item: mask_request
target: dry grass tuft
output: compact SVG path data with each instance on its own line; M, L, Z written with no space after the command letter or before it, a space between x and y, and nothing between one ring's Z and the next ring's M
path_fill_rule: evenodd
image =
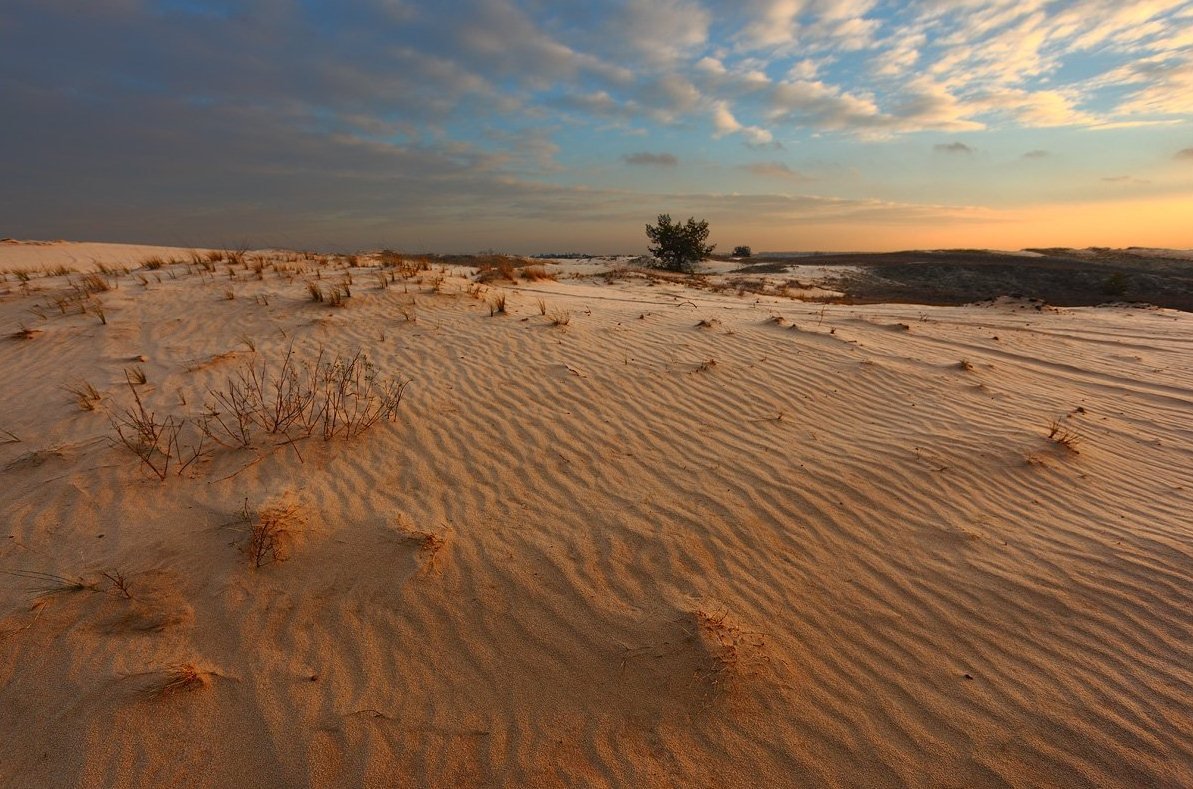
M714 329L721 326L721 322L715 318L705 319L699 321L696 325L697 328L703 328Z
M1063 447L1074 454L1080 454L1077 445L1083 441L1084 437L1073 428L1065 424L1059 419L1053 419L1049 425L1049 429L1048 438L1058 445Z
M97 591L97 585L80 577L73 578L50 573L36 571L18 570L9 572L9 574L29 580L35 584L27 589L36 599L44 599L60 594L68 594L86 591Z
M490 312L490 316L492 317L498 314L505 314L507 311L507 297L505 293L498 293L488 301Z
M102 398L99 392L88 381L83 381L75 386L65 386L64 389L75 397L77 403L81 410L90 411L94 411Z
M92 273L83 276L79 282L74 284L74 289L79 292L85 295L90 295L110 291L111 287L105 277L99 274Z
M536 266L541 276L526 276L526 268L532 268L525 259L517 258L495 255L483 255L472 258L468 262L477 268L476 282L487 283L499 281L517 282L517 276L520 270L527 279L544 279L553 278L546 273L542 266Z
M567 326L570 322L570 312L560 309L553 309L548 317L552 325L560 327Z
M306 284L311 301L318 303L324 302L325 297L321 287L317 282L311 281Z
M527 281L556 280L555 274L547 272L543 266L539 265L526 266L522 270L522 275Z
M18 340L30 340L42 332L42 330L29 328L23 324L20 324L18 330L9 335L11 339Z

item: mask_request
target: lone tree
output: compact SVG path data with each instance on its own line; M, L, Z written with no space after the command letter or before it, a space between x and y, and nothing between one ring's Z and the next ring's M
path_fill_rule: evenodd
M715 245L705 245L709 234L708 222L704 220L698 222L693 218L689 218L685 224L673 223L669 214L660 214L656 226L646 225L646 233L653 245L648 248L658 262L657 267L670 271L691 272L695 264L713 252Z
M751 257L752 253L751 247L747 245L735 246L732 255L734 257Z

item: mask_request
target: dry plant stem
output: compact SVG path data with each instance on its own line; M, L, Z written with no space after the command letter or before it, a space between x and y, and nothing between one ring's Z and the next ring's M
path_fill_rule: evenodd
M265 360L259 366L247 365L227 382L223 390L210 392L215 401L207 413L209 435L220 443L246 447L252 444L254 429L282 437L284 445L317 433L327 440L337 436L352 438L383 419L393 419L408 382L378 378L371 363L361 351L346 359L325 360L323 351L314 362L299 366L295 361L291 347L284 356L280 370L271 375Z
M120 443L137 455L143 465L162 481L167 477L172 465L179 475L204 454L204 437L201 433L197 438L197 443L192 443L184 448L181 436L187 421L170 415L159 421L155 412L148 410L141 399L133 380L126 371L126 383L133 396L134 408L126 409L109 417Z
M127 600L133 600L126 576L119 569L102 573L103 577L113 584L108 593L116 594Z
M1059 419L1053 419L1050 424L1048 437L1056 443L1064 447L1075 454L1078 454L1077 445L1084 439L1080 434L1068 426L1063 424Z
M81 578L72 578L51 573L36 571L9 571L9 574L33 581L36 585L29 589L36 599L44 599L57 594L84 591L96 591L96 585L88 582Z

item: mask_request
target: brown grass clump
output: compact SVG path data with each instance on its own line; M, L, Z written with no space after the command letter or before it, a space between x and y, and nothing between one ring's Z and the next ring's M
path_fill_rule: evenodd
M507 298L505 293L499 293L489 300L490 316L492 317L498 314L505 314L507 311Z
M110 291L111 287L105 277L99 274L92 273L83 276L79 282L74 284L75 290L87 295Z
M341 285L333 286L329 291L326 298L326 303L332 307L344 307L348 298L350 298L351 294L348 284L342 283Z
M1064 423L1059 419L1053 419L1049 425L1049 429L1048 438L1060 446L1075 454L1080 453L1076 446L1084 440L1083 436L1074 429Z
M529 281L556 280L555 274L547 272L543 266L539 265L525 266L521 272L524 278Z
M94 411L102 398L98 391L88 381L83 381L75 386L65 386L65 390L74 396L77 404L81 410L90 411Z
M30 340L42 332L42 330L30 328L21 323L18 330L9 335L10 339L19 340Z
M487 283L498 281L507 281L513 283L517 281L514 261L508 257L495 255L476 258L473 262L477 269L476 282Z
M308 292L312 302L321 303L325 300L324 294L320 286L317 282L312 281L307 283Z
M553 309L548 317L548 318L553 326L561 327L566 326L570 323L570 312L559 309Z

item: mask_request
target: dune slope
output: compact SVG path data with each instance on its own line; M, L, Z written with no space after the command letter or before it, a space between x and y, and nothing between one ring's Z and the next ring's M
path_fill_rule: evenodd
M643 279L472 284L463 269L381 279L370 267L274 255L255 274L252 256L243 266L178 264L106 277L108 287L59 310L54 301L78 292L80 276L8 277L0 287L0 430L0 683L0 782L7 786L530 785L1184 786L1193 778L1193 318L1173 311L1038 308L1014 303L954 308L844 307L703 291ZM348 440L259 438L250 449L220 449L160 481L114 440L109 417L133 405L125 370L145 372L137 393L158 416L194 417L244 364L277 364L290 347L299 358L366 351L380 373L411 380L395 418ZM254 517L285 513L284 559L256 569L245 553ZM351 275L343 307L310 301L308 281L328 291ZM88 411L67 390L87 382L99 395ZM497 293L507 295L507 313L490 314Z

